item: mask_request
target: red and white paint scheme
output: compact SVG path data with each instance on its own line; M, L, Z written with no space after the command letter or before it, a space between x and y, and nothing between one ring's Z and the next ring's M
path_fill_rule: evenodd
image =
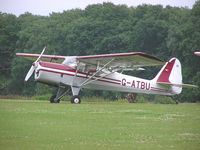
M196 51L198 52L194 52L195 55L200 56L200 51Z
M71 86L73 97L71 103L80 103L79 91L83 88L99 90L106 90L126 92L137 93L157 94L162 95L171 95L180 94L183 86L194 87L196 86L186 84L182 84L181 64L177 58L172 58L166 63L159 59L153 56L140 52L121 53L109 54L96 55L84 56L65 56L47 55L43 55L45 48L44 48L41 54L36 54L18 53L15 55L24 57L35 60L25 78L25 81L29 81L28 80L34 72L36 81L47 84L57 86L58 88L57 94L49 100L53 103L58 103L60 100L66 93L67 86ZM121 73L125 70L139 70L143 67L154 66L158 65L164 65L157 75L152 80L148 80L144 79L123 74ZM55 60L57 62L51 62ZM62 63L58 63L59 60Z

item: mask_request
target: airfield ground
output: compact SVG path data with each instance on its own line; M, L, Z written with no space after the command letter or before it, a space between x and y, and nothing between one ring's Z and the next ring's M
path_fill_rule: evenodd
M114 102L100 102L96 103L92 102L84 102L80 105L73 105L66 102L62 102L59 104L51 104L47 101L21 100L0 100L0 150L28 150L37 149L48 150L52 149L63 150L69 149L70 150L78 149L79 150L84 149L88 150L117 149L121 150L124 149L128 150L139 149L150 149L154 150L158 149L175 150L194 150L200 149L200 104L184 104L172 105L150 104L133 104Z

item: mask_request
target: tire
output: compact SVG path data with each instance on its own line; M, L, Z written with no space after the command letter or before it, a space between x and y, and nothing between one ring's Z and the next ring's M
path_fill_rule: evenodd
M50 103L60 103L60 99L56 100L58 101L53 100L56 98L56 95L52 95L50 99Z
M76 95L77 96L73 96L71 100L71 103L74 104L80 104L81 102L81 101L80 97Z

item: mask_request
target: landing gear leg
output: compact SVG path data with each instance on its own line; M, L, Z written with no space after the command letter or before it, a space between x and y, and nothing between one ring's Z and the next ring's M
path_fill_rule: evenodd
M79 96L78 96L80 89L80 87L76 86L71 86L73 96L71 100L71 103L74 104L80 104L81 102L81 100Z
M60 100L59 98L56 102L54 99L56 98L56 95L52 95L50 99L50 103L59 103L60 101Z
M57 95L52 95L52 97L50 99L50 103L60 103L60 99L64 96L66 95L67 91L66 87L64 86L59 86L58 90L56 94Z

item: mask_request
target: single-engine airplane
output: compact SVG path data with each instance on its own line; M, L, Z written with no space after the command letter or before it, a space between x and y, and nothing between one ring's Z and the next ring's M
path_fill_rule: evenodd
M57 86L58 88L57 94L52 96L50 99L50 103L59 103L61 98L66 94L67 90L67 86L70 86L72 91L73 96L70 102L77 104L81 102L79 95L79 91L83 88L99 90L105 90L126 92L137 93L156 94L163 95L171 95L180 94L182 90L182 87L195 87L197 86L182 83L182 78L181 65L180 61L176 58L172 58L167 63L155 57L142 52L117 53L111 54L92 55L86 56L68 56L48 55L44 55L44 53L46 46L40 54L16 53L16 55L35 60L32 65L25 78L27 82L34 72L35 77L35 81L51 85ZM125 70L139 70L143 67L152 66L157 66L160 65L164 65L158 73L152 80L148 80L144 79L123 74L121 73Z

